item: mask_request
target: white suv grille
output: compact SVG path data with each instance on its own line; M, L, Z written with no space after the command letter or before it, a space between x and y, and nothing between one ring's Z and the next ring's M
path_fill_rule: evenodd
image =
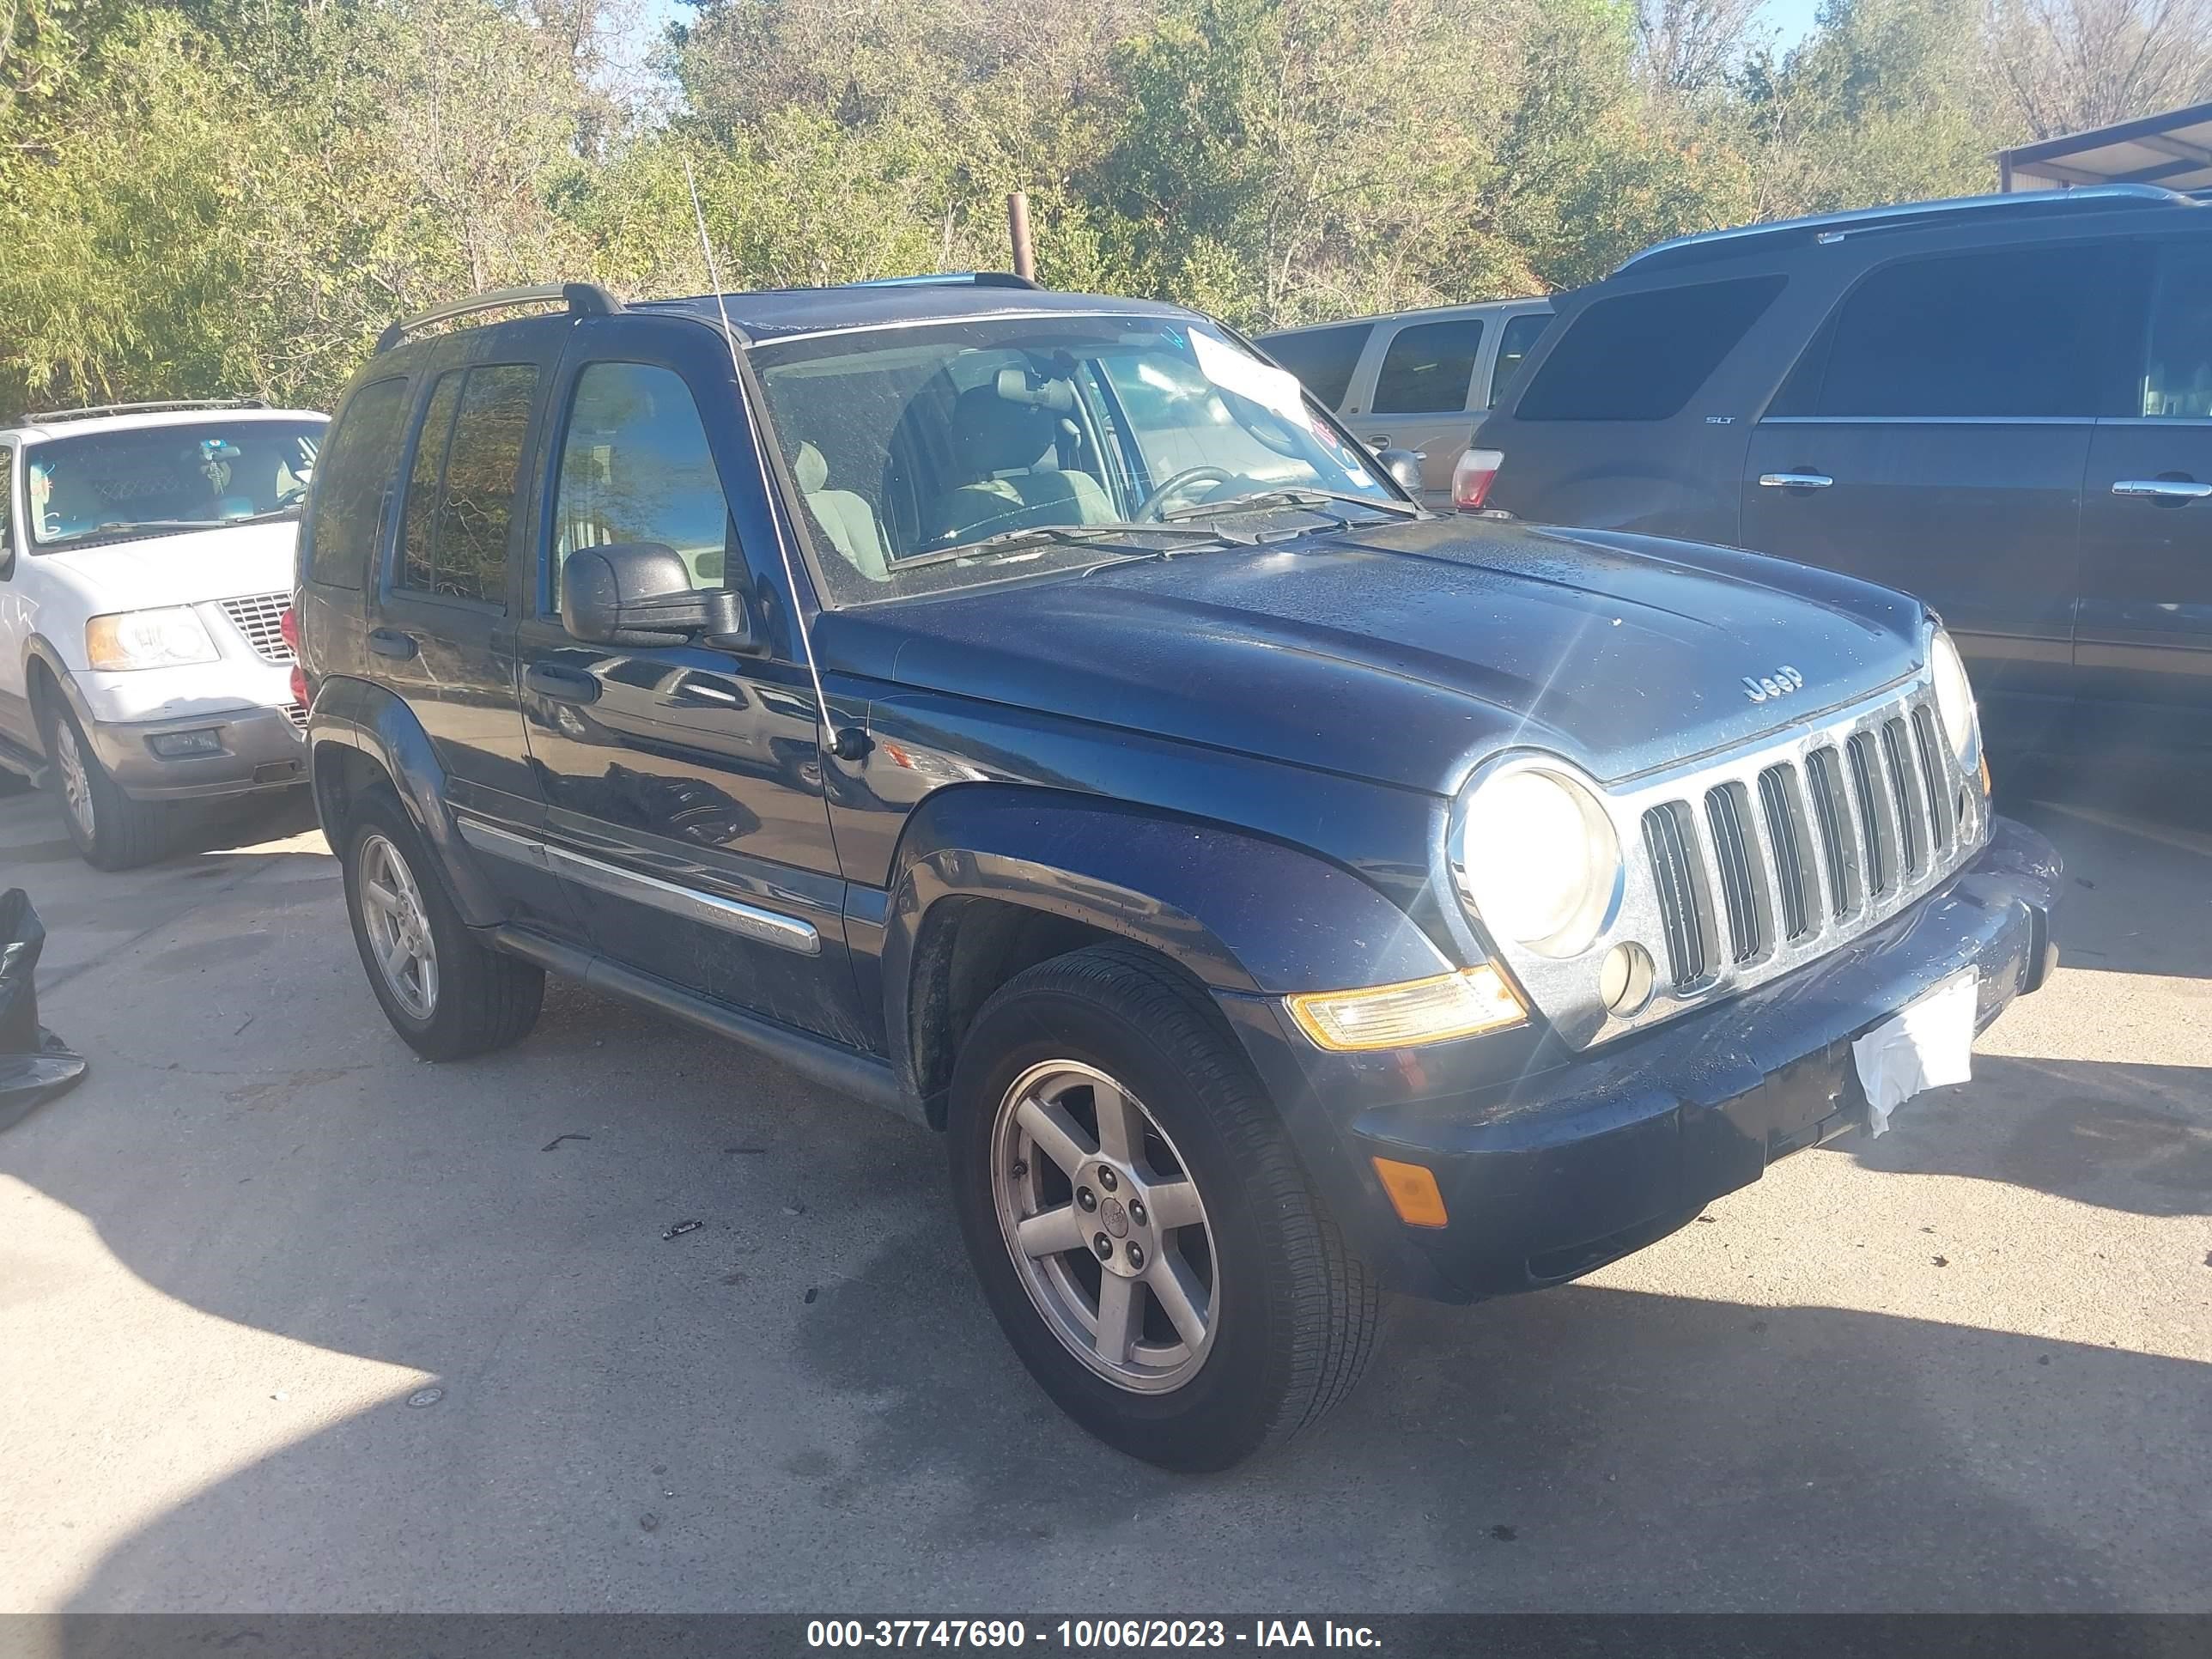
M279 665L290 665L295 660L294 653L281 635L281 617L289 603L289 594L281 592L222 599L221 608L245 640L264 661Z

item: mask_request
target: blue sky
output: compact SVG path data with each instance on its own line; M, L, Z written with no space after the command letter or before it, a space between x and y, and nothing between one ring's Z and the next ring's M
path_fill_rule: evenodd
M1779 46L1785 50L1799 43L1814 28L1820 0L1769 0L1763 11L1765 22L1777 32Z

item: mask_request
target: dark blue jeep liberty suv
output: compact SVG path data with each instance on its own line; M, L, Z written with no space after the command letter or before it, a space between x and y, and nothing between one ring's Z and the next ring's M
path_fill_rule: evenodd
M591 285L499 292L393 325L347 392L312 486L297 607L315 793L372 990L402 1038L434 1060L483 1054L526 1035L551 969L749 1043L801 1073L945 1132L953 1207L995 1316L1044 1389L1085 1427L1134 1455L1180 1469L1220 1468L1310 1422L1350 1389L1370 1356L1386 1289L1457 1302L1566 1281L1668 1234L1781 1156L1875 1121L1903 1092L1962 1075L1973 1032L2048 975L2058 863L2045 842L1991 813L1969 681L1936 617L1898 592L1732 550L1425 513L1295 380L1216 323L1172 305L1054 293L988 275L626 304Z

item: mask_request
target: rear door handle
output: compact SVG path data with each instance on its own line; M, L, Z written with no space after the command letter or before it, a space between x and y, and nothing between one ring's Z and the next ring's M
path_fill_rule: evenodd
M389 658L404 660L414 659L418 652L418 645L414 637L400 630L380 626L371 631L368 637L369 647L375 653Z
M2112 486L2112 493L2116 496L2150 500L2162 504L2180 505L2212 497L2212 484L2184 479L2157 478L2144 480L2118 480Z
M550 700L568 703L589 703L597 701L601 686L596 678L587 672L557 664L533 662L526 671L524 678L526 689Z
M1759 476L1758 482L1762 488L1778 489L1817 489L1830 487L1835 483L1832 477L1813 472L1790 471L1765 473Z

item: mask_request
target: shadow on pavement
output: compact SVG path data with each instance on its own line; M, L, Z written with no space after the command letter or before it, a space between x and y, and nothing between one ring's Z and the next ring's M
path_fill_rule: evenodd
M1863 1166L1884 1172L1960 1176L2001 1181L2075 1200L2154 1216L2212 1215L2212 1071L2203 1067L1976 1055L1973 1084L1929 1099L1925 1109L1900 1112L1890 1133L1880 1139L1849 1138L1830 1150L1848 1152Z
M1997 810L2025 820L2056 843L2064 858L2069 880L2058 932L2063 962L2070 967L2212 979L2212 780L2182 772L2162 774L2115 767L2060 769L2043 762L1997 779Z
M291 1425L277 1444L224 1465L100 1554L67 1601L75 1610L915 1608L961 1598L978 1610L1970 1607L2132 1608L2201 1586L2212 1371L2185 1361L1909 1317L1580 1286L1463 1310L1407 1304L1367 1386L1318 1431L1285 1452L1217 1479L1172 1478L1120 1458L1066 1425L1019 1369L980 1302L945 1205L940 1144L926 1132L811 1091L739 1054L571 988L556 989L541 1032L512 1054L468 1066L417 1066L374 1030L343 932L328 927L281 971L298 1004L291 1049L274 1071L219 1034L185 1074L164 1072L158 1036L122 1016L88 1036L127 1049L61 1114L0 1145L0 1168L85 1218L180 1334L148 1364L191 1381L180 1415L258 1413ZM235 1358L237 1333L200 1349L204 1316L316 1346L323 1369L356 1358L410 1368L375 1403L331 1413ZM261 994L252 969L213 988L219 1024ZM434 1407L404 1403L424 1379L445 1391Z

